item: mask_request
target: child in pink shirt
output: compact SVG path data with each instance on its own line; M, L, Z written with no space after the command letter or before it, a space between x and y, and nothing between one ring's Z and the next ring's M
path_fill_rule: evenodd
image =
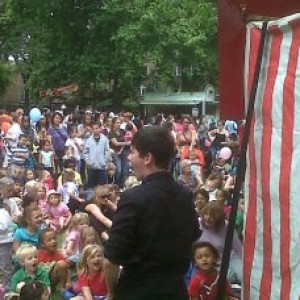
M59 192L58 192L54 190L50 190L48 193L48 197L47 201L46 210L48 217L49 222L51 226L55 231L59 232L65 228L67 227L71 220L72 216L71 212L66 204L62 202L62 198Z
M80 246L80 233L82 229L83 228L89 224L89 218L88 214L80 212L79 213L75 213L71 220L70 225L65 235L65 236L62 247L62 253L68 262L72 264L73 263L77 263L79 258Z

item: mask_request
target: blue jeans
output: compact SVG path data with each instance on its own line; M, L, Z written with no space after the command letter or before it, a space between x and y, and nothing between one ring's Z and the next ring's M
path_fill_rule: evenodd
M114 161L116 168L116 184L117 184L121 187L123 186L126 174L127 176L128 174L129 167L128 160L128 153L123 151L122 153L114 155Z
M94 188L95 186L100 185L107 184L108 179L107 176L107 171L105 170L98 169L94 169L88 168L87 174L87 188Z

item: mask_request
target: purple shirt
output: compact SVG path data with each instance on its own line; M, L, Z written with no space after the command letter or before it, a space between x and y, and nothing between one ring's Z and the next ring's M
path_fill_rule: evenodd
M202 231L201 237L196 241L201 242L208 242L214 246L217 250L219 254L219 259L217 263L218 265L221 263L223 251L224 251L224 246L227 228L227 222L224 223L224 224L218 231L213 228L207 228L201 221L200 224L200 228ZM242 246L241 241L240 241L236 232L234 232L234 234L232 246L232 254L234 254L240 257L242 257Z
M54 151L64 151L65 147L65 143L68 137L68 135L65 127L63 126L59 128L50 127L48 130L48 133L51 137Z

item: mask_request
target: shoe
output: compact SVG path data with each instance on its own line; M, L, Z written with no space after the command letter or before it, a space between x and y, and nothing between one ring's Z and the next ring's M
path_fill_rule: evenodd
M63 299L64 300L69 300L74 297L75 297L75 294L71 291L66 289L66 290L61 291L61 295Z

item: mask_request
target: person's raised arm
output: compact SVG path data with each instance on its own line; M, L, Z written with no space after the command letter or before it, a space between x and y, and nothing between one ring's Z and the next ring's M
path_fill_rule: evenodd
M130 142L126 141L121 142L117 141L117 140L116 138L112 138L111 140L110 138L110 142L115 146L125 146L130 144Z
M85 208L85 210L89 213L93 214L95 218L108 228L108 229L111 228L112 224L112 222L109 218L105 217L100 208L96 204L92 203L89 203Z

